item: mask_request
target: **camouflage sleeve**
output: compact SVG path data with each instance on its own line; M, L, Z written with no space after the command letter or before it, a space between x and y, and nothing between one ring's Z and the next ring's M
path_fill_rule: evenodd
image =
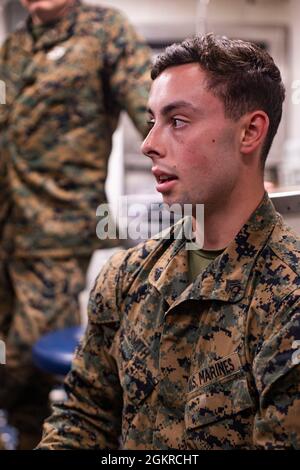
M148 96L151 84L150 72L151 66L151 53L150 49L142 38L137 33L124 16L117 11L111 10L110 16L106 21L108 34L107 38L105 63L110 71L110 87L113 95L122 109L126 110L137 128L142 135L146 135L148 131L146 113Z
M3 232L7 218L7 215L9 211L10 206L9 201L9 188L7 174L7 167L4 158L3 152L0 145L0 259L3 253L3 248L1 242L2 242ZM0 138L1 141L1 135Z
M265 449L300 449L300 300L298 305L285 311L283 315L279 315L267 326L266 337L253 362L253 371L258 392L259 410L255 418L253 434L253 442L255 447Z
M104 267L97 279L89 299L89 321L87 331L83 340L76 353L71 370L65 380L65 387L68 399L53 406L53 414L45 421L43 437L37 449L49 450L70 449L101 449L108 448L113 449L118 447L118 441L121 434L122 399L122 391L119 381L117 366L111 353L114 338L119 326L119 317L118 302L116 297L120 276L120 267L123 261L124 251L115 254Z
M3 130L7 119L8 109L8 104L6 104L6 96L9 90L7 73L6 72L6 62L5 57L8 45L8 41L6 41L0 49L0 245L1 243L2 233L4 225L6 220L9 207L9 187L7 175L7 167L5 159L3 150L5 147ZM0 258L1 256L1 246L0 248Z
M6 100L7 82L6 66L5 59L6 52L7 46L7 41L5 41L5 42L0 48L0 143L2 142L1 141L3 129L4 124L6 120L7 112ZM2 161L1 156L1 152L0 154L0 165Z
M10 47L10 42L9 37L0 48L0 135L2 131L7 118L8 111L8 107L7 103L8 103L7 95L10 94L11 88L11 81L9 61L8 62L7 57Z

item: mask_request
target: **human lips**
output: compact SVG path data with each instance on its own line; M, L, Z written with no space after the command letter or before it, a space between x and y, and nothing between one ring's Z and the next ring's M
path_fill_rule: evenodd
M152 167L152 172L156 179L157 183L158 183L156 187L157 191L161 192L165 192L171 189L175 182L178 178L176 175L160 169L156 167Z
M174 174L169 173L160 169L156 167L152 167L152 172L156 179L158 183L165 182L163 181L178 179L178 177Z

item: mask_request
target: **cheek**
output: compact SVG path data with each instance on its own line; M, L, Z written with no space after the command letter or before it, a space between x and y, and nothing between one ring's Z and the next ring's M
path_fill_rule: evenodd
M218 165L218 148L220 147L218 144L218 140L214 135L209 137L202 134L200 138L198 134L195 139L190 136L183 136L185 137L178 136L172 143L172 149L169 148L174 159L173 169L177 168L181 173L189 178L199 174L202 175L211 175Z
M195 144L186 148L185 154L185 164L188 168L189 172L201 172L202 175L208 172L213 163L212 158L211 151L211 147L210 149L196 143Z
M198 142L185 148L183 166L184 173L189 175L192 179L198 175L209 181L220 178L231 172L233 169L234 160L232 152L232 142L230 147L218 141L218 139L214 137L200 143Z

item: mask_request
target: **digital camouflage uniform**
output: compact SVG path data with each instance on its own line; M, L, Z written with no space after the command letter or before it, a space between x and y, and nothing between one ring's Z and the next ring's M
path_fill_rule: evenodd
M44 436L40 445L41 449L116 448L121 430L124 449L249 449L256 448L271 449L300 448L300 240L284 225L266 194L261 204L224 252L199 275L193 284L188 284L187 253L184 240L151 240L127 251L115 254L99 275L89 301L89 327L75 358L72 369L66 379L67 401L57 405L44 427Z
M19 385L31 382L30 349L39 336L49 330L70 325L79 322L78 294L85 286L85 272L91 252L105 246L96 237L96 207L106 201L104 187L113 134L122 108L126 110L139 130L144 133L146 129L145 112L150 81L150 55L148 47L119 12L111 8L93 7L77 2L71 12L59 20L45 27L32 26L30 19L6 40L0 52L0 79L5 81L7 90L6 105L0 106L0 279L0 338L7 342L7 366L1 366L0 383L0 406L16 410Z

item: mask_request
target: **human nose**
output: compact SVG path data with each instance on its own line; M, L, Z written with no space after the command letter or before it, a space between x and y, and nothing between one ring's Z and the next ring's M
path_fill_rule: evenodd
M163 137L161 129L158 126L154 125L150 130L148 134L144 140L141 146L141 150L143 154L147 156L153 159L153 158L158 157L163 157L165 152L163 142Z

